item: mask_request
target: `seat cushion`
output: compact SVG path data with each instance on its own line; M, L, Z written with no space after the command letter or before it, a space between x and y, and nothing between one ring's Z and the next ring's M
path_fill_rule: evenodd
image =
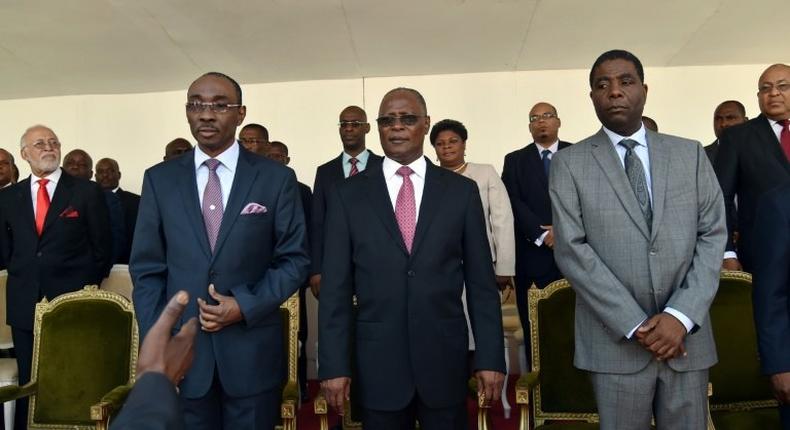
M755 429L780 429L781 427L779 412L777 408L763 408L754 410L742 411L715 411L711 413L716 430L732 430Z

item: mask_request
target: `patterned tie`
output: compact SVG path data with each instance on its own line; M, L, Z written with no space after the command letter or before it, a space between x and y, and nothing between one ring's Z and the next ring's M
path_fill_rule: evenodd
M550 155L551 155L551 151L547 149L545 149L541 152L542 156L542 159L544 170L547 178L549 176L549 172L551 160Z
M398 169L396 173L403 177L403 182L397 196L395 208L396 219L400 229L404 242L409 253L411 253L416 227L416 204L413 184L410 179L410 175L415 172L407 166L403 166Z
M780 140L781 146L783 150L788 161L790 161L790 131L789 127L790 123L790 120L786 119L777 122L783 126L782 130L780 134Z
M215 159L208 159L203 162L209 169L208 181L204 190L203 196L202 211L207 234L212 252L214 252L216 242L222 220L224 208L223 206L222 191L219 178L216 171L221 162Z
M359 171L357 167L358 160L354 157L353 157L349 159L349 163L351 164L351 168L350 170L349 177L353 176L359 173Z
M37 182L39 186L37 194L36 212L35 216L36 230L40 238L42 233L47 213L50 206L50 197L46 187L50 180L46 179L39 179Z
M651 228L653 215L647 187L647 183L642 162L638 155L635 153L634 148L639 144L635 141L630 139L624 139L618 143L626 148L626 152L624 162L625 170L632 188L634 191L641 210L645 218L649 231Z

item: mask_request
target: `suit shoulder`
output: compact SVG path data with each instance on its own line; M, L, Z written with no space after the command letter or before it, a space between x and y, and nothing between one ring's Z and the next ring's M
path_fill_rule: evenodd
M521 148L520 148L509 153L504 157L507 159L512 159L524 156L530 148L535 146L535 143L531 143L525 147Z

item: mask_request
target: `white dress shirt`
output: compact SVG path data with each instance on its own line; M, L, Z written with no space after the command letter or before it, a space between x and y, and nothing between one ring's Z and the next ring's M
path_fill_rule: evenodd
M535 143L536 148L539 156L542 161L543 155L543 151L549 149L550 153L548 157L550 161L553 157L553 156L558 150L559 139L553 143L553 144L546 148L539 144ZM549 230L546 230L534 242L535 245L539 247L542 245L545 239L549 232Z
M233 182L240 152L238 143L234 143L222 153L213 158L219 160L220 164L216 170L221 185L223 204L223 212L227 205L229 196ZM194 159L196 174L196 181L199 200L202 208L204 190L208 182L209 168L203 162L211 158L201 150L199 146L195 146Z
M357 164L356 164L358 172L363 172L366 168L370 153L366 148L364 151L363 151L355 157L357 160ZM352 156L343 151L342 156L342 166L345 178L349 178L352 166L350 160Z
M776 136L777 137L777 141L781 142L781 132L783 128L783 126L777 121L769 118L768 120L770 125L771 125L772 130Z
M34 213L35 215L37 212L37 195L39 188L38 180L43 179L48 179L49 181L46 187L49 197L51 203L58 183L63 172L59 166L57 169L47 176L43 177L38 177L34 174L31 173L30 178L31 195Z
M388 191L394 212L398 194L403 183L403 178L397 174L397 170L403 165L387 157L385 157L382 163L382 168ZM414 172L409 176L414 188L416 215L415 222L417 222L419 217L421 201L424 188L427 163L424 157L420 156L419 158L408 165Z

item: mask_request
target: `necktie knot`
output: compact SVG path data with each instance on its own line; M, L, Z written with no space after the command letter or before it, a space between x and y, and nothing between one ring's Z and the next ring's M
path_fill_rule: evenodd
M414 172L410 167L406 166L401 166L396 172L399 176L406 177L410 176Z
M551 151L547 149L545 149L540 153L542 154L542 158L545 159L549 158L550 154L551 156Z
M49 179L40 179L36 182L38 183L40 187L46 187L50 181Z
M790 124L790 119L785 119L777 121L784 129L787 129L789 124Z
M349 159L349 163L353 166L356 166L359 160L354 157L353 157Z
M633 150L638 144L639 143L631 139L624 139L619 142L619 144L623 146L629 150Z
M218 159L211 158L204 161L204 164L208 167L210 171L214 171L218 168L221 163Z

